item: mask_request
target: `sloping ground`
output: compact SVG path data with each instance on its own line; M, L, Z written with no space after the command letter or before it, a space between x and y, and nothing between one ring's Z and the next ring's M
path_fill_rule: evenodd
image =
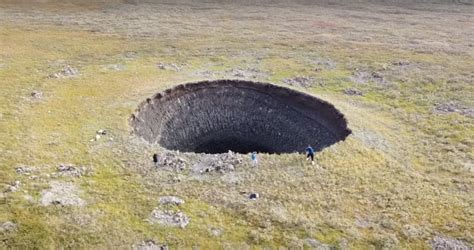
M135 133L151 143L158 143L167 149L188 152L215 153L225 153L231 151L242 153L260 152L265 153L292 153L299 152L308 145L312 145L318 151L333 144L345 139L351 132L343 115L332 105L315 97L289 89L266 83L234 80L218 80L184 84L157 94L143 102L131 118L131 125Z
M168 245L175 248L199 246L204 249L221 247L244 248L255 245L271 247L329 247L363 249L398 248L427 248L431 246L472 246L474 242L473 180L474 174L473 84L474 79L473 30L465 28L474 21L471 6L425 5L414 8L384 7L380 5L256 7L212 4L192 5L146 5L90 6L86 8L67 5L16 6L0 5L0 180L5 186L0 198L0 231L2 248L123 248ZM128 118L141 102L154 94L182 83L229 78L275 83L309 93L331 103L344 114L353 133L344 141L316 153L316 165L308 164L302 154L260 155L258 165L252 167L249 155L222 154L218 156L169 152L132 134ZM155 152L162 157L157 168L150 159Z

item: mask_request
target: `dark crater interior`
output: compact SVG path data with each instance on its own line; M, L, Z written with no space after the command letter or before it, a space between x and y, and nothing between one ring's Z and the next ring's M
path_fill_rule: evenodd
M159 93L143 102L132 116L130 122L134 133L153 143L158 143L169 150L179 150L185 152L208 153L223 153L230 150L235 152L246 153L254 151L272 153L282 153L303 152L308 145L312 145L315 150L320 150L346 138L351 132L343 115L331 104L310 95L286 88L270 84L235 80L218 80L184 84Z

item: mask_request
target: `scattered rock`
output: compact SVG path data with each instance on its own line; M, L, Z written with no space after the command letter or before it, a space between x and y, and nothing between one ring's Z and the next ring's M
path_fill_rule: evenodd
M138 57L138 52L134 51L128 51L123 54L125 58L130 59L134 59Z
M322 243L319 241L315 239L308 238L304 240L304 244L309 247L313 249L320 250L329 250L332 248L329 245Z
M170 168L175 171L183 171L186 167L186 162L187 161L180 157L179 158L177 153L170 151L168 151L163 154L159 156L160 162L160 166L167 168Z
M41 195L40 202L42 206L56 205L67 206L83 206L87 203L79 197L79 189L75 185L71 183L59 182L50 182L50 189L43 191Z
M199 160L193 166L193 171L196 173L206 173L215 172L224 173L232 171L239 165L243 162L242 156L231 151L221 154L202 154Z
M105 129L101 129L95 132L97 133L95 134L100 135L107 135L107 131Z
M157 66L159 69L164 70L172 70L177 72L181 71L184 65L178 65L173 63L169 64L162 63L158 63Z
M53 174L53 177L61 176L78 177L84 176L88 176L92 175L93 171L90 167L80 166L75 166L71 164L60 164L57 168L57 173Z
M392 62L392 65L397 66L406 66L410 65L410 62L405 60L399 60Z
M40 91L34 91L30 93L30 96L35 99L42 99L43 97L43 93Z
M79 75L79 71L76 69L68 65L66 65L61 71L51 74L47 77L52 78L70 78L75 77Z
M257 193L252 193L249 195L249 199L254 200L258 199L259 198L259 194Z
M370 72L356 70L353 74L351 78L352 81L359 84L365 84L369 82L374 82L379 84L383 84L387 82L385 81L384 77L378 72L376 72L368 73Z
M7 232L12 232L16 230L17 228L17 224L14 223L10 221L7 221L3 222L0 226L0 233Z
M444 114L451 113L458 113L464 116L470 117L474 118L474 108L471 108L460 105L460 104L453 101L450 101L450 102L438 104L435 107L435 112Z
M298 87L308 88L312 86L313 82L313 79L310 77L305 77L297 76L299 77L289 78L283 80L283 83L293 86Z
M36 169L28 166L20 166L15 169L15 170L17 174L28 175L32 173L32 172L36 172Z
M347 88L349 89L345 89L343 92L344 94L352 96L361 96L363 95L362 91L359 90L354 88Z
M220 237L223 233L222 229L216 228L214 228L214 227L210 229L210 235L214 237Z
M21 186L21 182L17 180L17 181L14 182L8 185L7 184L6 191L7 192L15 192L19 190Z
M440 236L436 236L430 241L433 250L472 250L473 248L466 243L452 238Z
M184 228L189 224L190 220L184 213L180 212L175 212L168 210L160 210L159 208L155 208L152 212L148 220L151 224L160 224L166 226L179 227Z
M184 204L184 200L181 199L175 196L163 196L159 198L159 200L160 204L165 205L176 205L178 206Z
M163 244L157 244L155 241L151 240L146 240L132 246L132 249L137 250L167 250L169 249L167 245Z

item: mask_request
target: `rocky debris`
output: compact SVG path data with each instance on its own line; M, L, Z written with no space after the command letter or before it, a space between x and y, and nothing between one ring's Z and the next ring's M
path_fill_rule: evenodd
M443 114L452 113L457 113L462 115L465 116L474 118L474 108L471 108L460 105L460 104L453 101L449 101L451 102L437 104L435 107L435 111L439 113L445 113Z
M436 236L430 241L433 250L470 250L474 249L466 243L459 240L447 237L440 236Z
M219 237L223 234L223 230L219 228L214 228L214 227L210 229L209 232L211 236L215 237Z
M103 129L99 129L101 130L96 131L96 134L101 135L107 135L107 130Z
M167 250L170 248L166 245L164 244L158 244L153 240L146 240L132 246L132 249L137 250Z
M50 182L50 189L42 191L40 200L40 204L43 206L55 205L68 206L83 206L87 203L79 197L80 190L72 183L58 182Z
M249 199L254 200L258 199L259 198L259 194L257 193L252 193L249 195Z
M35 168L27 166L20 166L15 169L15 170L17 174L27 175L31 175L30 174L37 171Z
M68 65L66 65L61 71L51 74L47 77L52 78L70 78L75 77L79 75L79 71L76 69Z
M103 137L101 136L106 136L108 133L108 131L104 129L99 129L101 130L96 131L95 137L94 138L90 140L92 142L100 140ZM113 140L113 138L110 138L110 140Z
M159 156L160 162L159 166L172 169L172 170L177 171L182 171L186 168L186 164L187 164L186 160L178 156L178 153L172 152L173 151L168 151L163 154Z
M17 228L17 224L14 223L10 221L6 221L2 223L1 222L0 229L0 233L7 232L12 232L16 230Z
M134 51L128 51L124 53L123 56L127 59L134 59L138 58L138 52Z
M405 60L399 60L392 62L392 65L397 66L406 66L410 65L410 62Z
M173 63L169 64L163 63L158 63L157 66L159 69L164 70L174 70L172 71L180 72L182 69L184 65L180 65Z
M283 82L284 83L292 86L299 87L307 88L312 87L313 83L313 79L310 77L299 76L297 77L284 79Z
M77 166L70 164L60 164L57 168L57 172L52 175L53 177L62 176L75 177L88 176L92 175L93 171L90 167L81 166Z
M155 208L152 212L148 220L151 224L160 224L166 226L177 227L184 228L189 224L190 220L183 212L174 212L170 210L162 210L158 208Z
M184 200L181 199L175 196L163 196L159 198L159 203L163 205L174 205L178 206L184 204Z
M356 83L361 84L365 84L369 82L374 82L379 84L383 84L387 82L385 80L381 73L375 71L370 73L365 71L361 71L357 69L356 70L351 77L351 80Z
M345 89L343 92L344 94L352 96L361 96L363 95L362 91L359 90L354 88L347 88L349 89Z
M6 188L6 192L15 192L19 190L21 186L21 182L17 180L16 181L12 183L7 185Z
M39 91L32 91L30 94L30 96L34 99L42 99L43 97L43 92Z
M242 156L231 151L221 154L202 154L199 160L193 166L193 171L197 173L206 173L215 172L224 173L232 171L239 165L243 162Z
M329 250L332 248L329 245L322 243L319 241L315 239L308 238L304 240L304 245L311 248L311 249L322 250Z

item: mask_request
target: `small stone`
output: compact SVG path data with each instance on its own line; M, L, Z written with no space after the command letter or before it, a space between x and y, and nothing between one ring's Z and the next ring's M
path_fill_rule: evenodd
M37 99L41 99L43 97L43 93L39 91L34 91L30 93L30 96L33 98Z
M165 205L176 205L178 206L184 204L184 200L181 199L175 196L163 196L159 198L159 200L160 204Z
M14 183L7 185L7 190L5 191L10 192L15 192L19 190L21 185L20 181L16 180L18 181L15 181Z
M23 174L27 175L33 172L33 168L26 166L20 166L15 169L17 174Z
M211 228L210 231L210 235L214 237L220 237L222 234L223 233L222 229L216 228Z
M410 62L409 61L399 60L394 62L393 61L392 65L399 66L405 66L410 65Z
M151 240L146 240L144 241L132 246L132 249L137 250L167 250L169 249L167 245L161 244L157 244L155 241Z
M14 223L10 221L6 221L2 223L0 227L0 232L12 232L16 230L17 228L17 224Z
M100 135L106 135L107 133L107 131L103 129L101 129L95 132L97 133L95 134Z
M152 212L148 220L151 224L160 224L166 226L177 227L184 228L189 224L190 220L184 213L180 212L175 212L168 210L162 210L158 208L155 208Z
M362 96L363 94L360 90L353 88L347 88L349 89L345 89L344 92L343 90L344 94L352 96Z
M68 65L66 65L61 71L51 74L47 77L52 78L69 78L76 77L78 74L79 76L79 71L76 69Z
M249 195L249 199L254 200L258 199L259 198L259 194L257 193L252 193Z

